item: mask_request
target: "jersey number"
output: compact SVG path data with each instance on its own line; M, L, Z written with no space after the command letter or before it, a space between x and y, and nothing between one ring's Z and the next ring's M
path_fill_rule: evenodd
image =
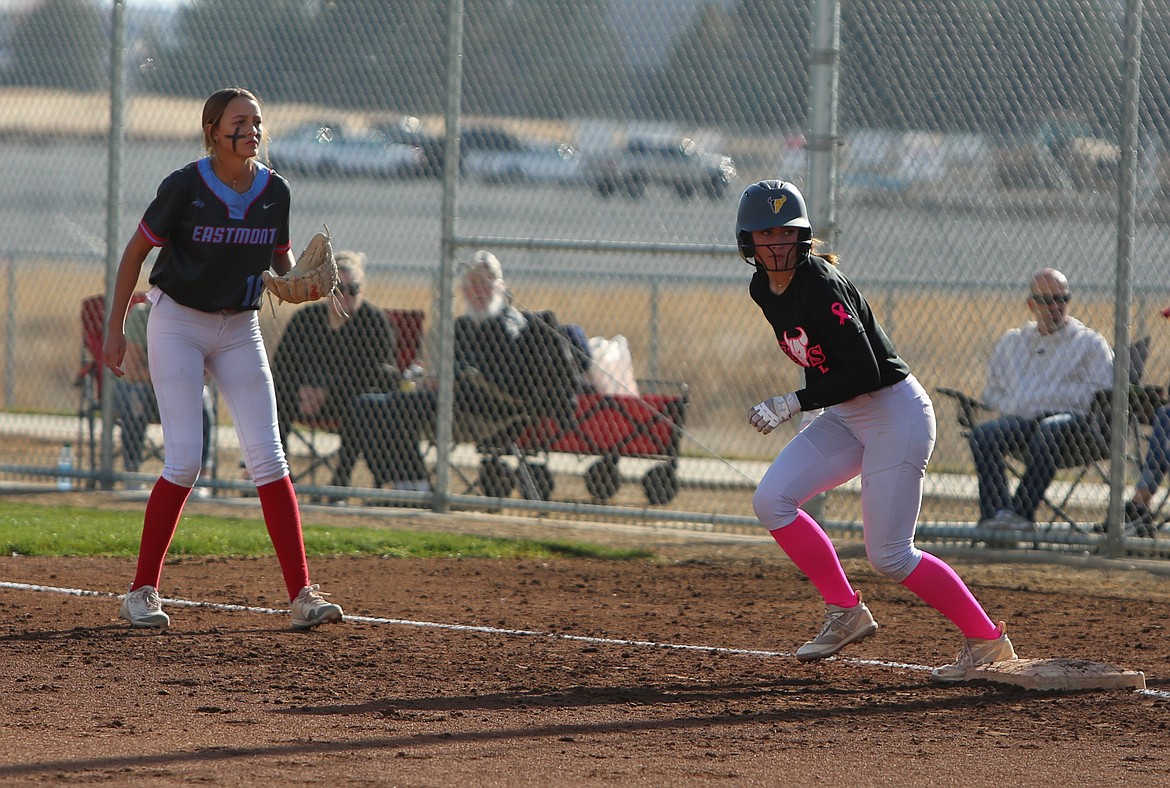
M241 307L252 307L258 303L264 288L263 280L261 276L255 275L250 275L247 279L245 297Z

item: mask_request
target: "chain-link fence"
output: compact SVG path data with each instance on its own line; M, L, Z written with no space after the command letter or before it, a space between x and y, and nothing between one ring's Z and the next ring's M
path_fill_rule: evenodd
M0 6L0 261L4 283L3 478L21 483L51 480L66 442L73 455L62 485L79 488L148 482L159 470L160 425L146 417L142 464L122 456L127 421L98 364L102 302L113 266L164 176L199 156L203 98L223 86L242 84L260 96L270 141L264 156L293 187L291 230L296 250L327 223L336 247L366 256L341 304L365 301L363 330L386 331L393 341L338 342L337 331L360 333L329 304L262 306L260 322L274 368L293 475L306 498L364 503L496 507L752 528L751 490L795 426L761 437L745 423L750 405L802 383L746 291L751 272L734 251L736 199L746 185L767 177L790 179L806 190L817 236L829 243L936 404L938 433L921 520L923 537L980 543L978 484L957 398L933 394L941 386L980 398L993 348L1003 333L1032 319L1027 300L1032 274L1049 265L1068 275L1072 314L1113 344L1151 337L1139 384L1162 384L1170 374L1162 258L1168 239L1170 12L1152 3L968 0L847 3L701 0L175 0L34 0ZM1059 469L1026 543L1081 551L1097 543L1110 506L1108 447L1095 462ZM495 351L469 357L485 326L459 288L467 265L481 247L498 256L508 295ZM218 401L207 481L218 496L248 493L229 410ZM1125 474L1112 511L1132 494L1157 414L1143 412L1130 433ZM859 526L857 481L826 497L823 518L842 529ZM328 333L302 335L296 365L278 361L295 319ZM1133 96L1137 33L1142 40L1140 93ZM1126 547L1157 554L1157 542L1136 538ZM338 358L337 348L357 345L365 358ZM1136 134L1124 122L1136 106Z

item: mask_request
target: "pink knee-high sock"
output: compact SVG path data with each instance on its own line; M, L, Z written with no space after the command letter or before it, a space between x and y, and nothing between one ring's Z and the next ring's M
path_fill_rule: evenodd
M256 487L261 504L266 526L279 560L288 591L290 600L295 599L301 589L310 584L298 505L290 478L286 475L278 481Z
M135 577L130 590L148 585L157 589L161 578L162 567L185 503L191 489L173 483L160 476L154 485L147 504Z
M823 597L826 603L842 607L852 607L858 605L859 597L852 588L844 572L831 541L817 523L802 510L798 510L796 519L788 525L771 531L772 537L801 571L805 573Z
M930 554L923 552L921 562L901 584L951 621L969 638L994 639L1000 635L997 625L991 620L960 577L945 562Z

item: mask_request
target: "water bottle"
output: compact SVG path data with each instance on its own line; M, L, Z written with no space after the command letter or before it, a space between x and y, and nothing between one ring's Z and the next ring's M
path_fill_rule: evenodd
M62 448L57 463L57 471L63 473L68 473L72 471L73 467L73 462L72 445L69 443L65 443ZM62 475L57 477L56 486L59 491L70 491L72 488L72 477L67 475Z
M403 372L399 387L401 392L410 392L417 390L418 382L424 375L424 370L419 364L412 364Z

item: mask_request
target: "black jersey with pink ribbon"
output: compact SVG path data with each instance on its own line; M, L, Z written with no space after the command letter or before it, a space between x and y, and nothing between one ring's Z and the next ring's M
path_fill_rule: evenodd
M258 162L252 187L241 195L225 184L213 172L210 158L202 158L171 173L160 185L156 196L145 212L137 228L150 243L161 248L148 280L178 303L204 312L257 309L264 289L260 274L271 266L274 255L290 250L289 220L291 195L287 180Z
M901 381L910 374L909 367L898 355L892 343L874 317L870 306L851 281L833 265L814 255L797 269L792 280L781 295L771 292L765 271L758 268L750 284L750 293L772 327L780 347L789 358L805 369L805 387L796 393L804 410L831 406Z

